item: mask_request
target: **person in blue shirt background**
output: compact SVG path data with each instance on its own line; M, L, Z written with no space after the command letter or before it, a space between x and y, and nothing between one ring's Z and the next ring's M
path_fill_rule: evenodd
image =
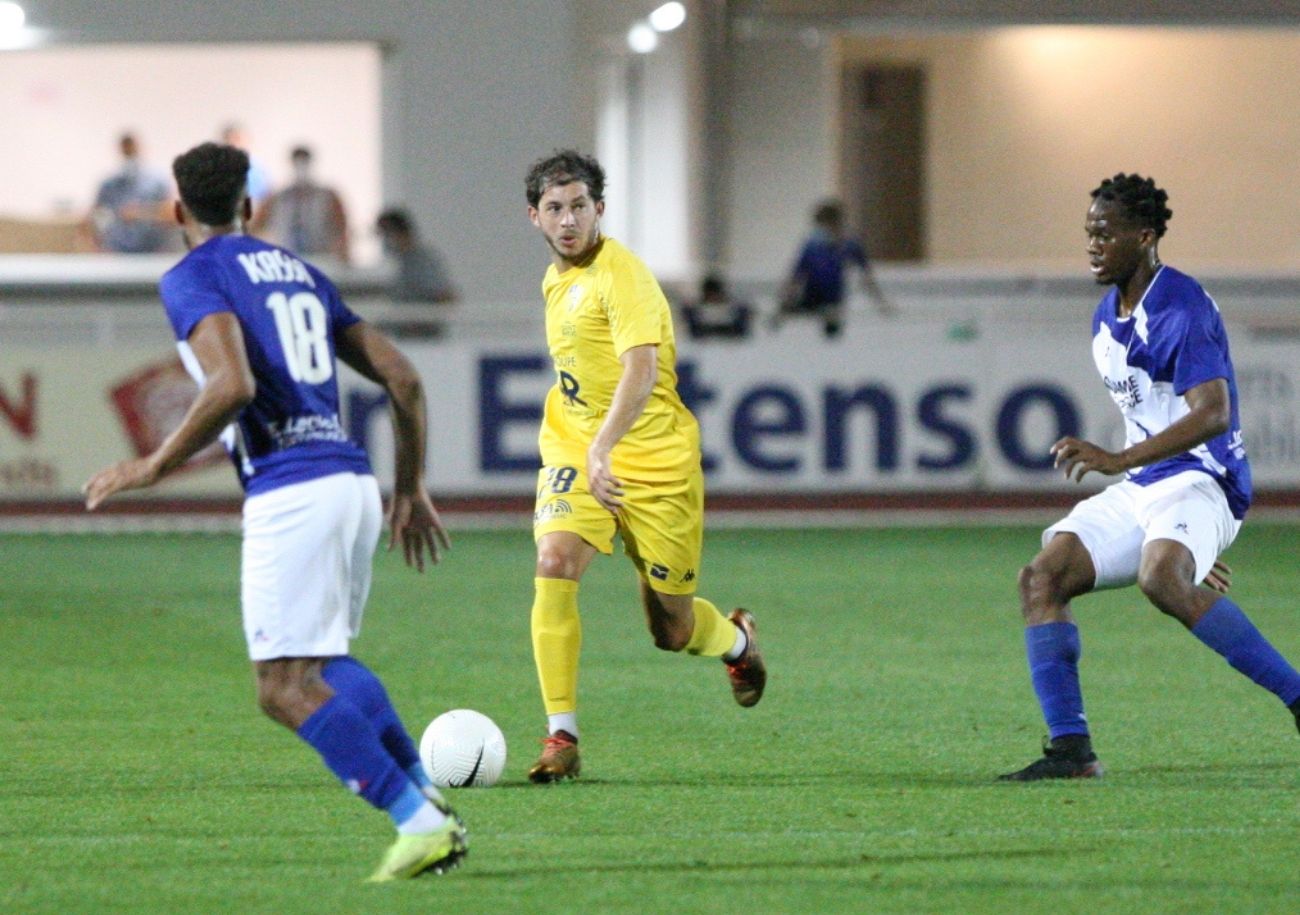
M863 286L879 313L890 316L896 308L884 295L875 280L870 261L861 242L845 234L843 208L837 201L827 200L818 204L813 213L813 229L803 243L800 252L780 297L778 310L770 324L775 328L788 316L808 316L821 319L826 338L838 337L842 331L847 290L846 273L855 266L861 274Z
M175 213L190 252L162 278L160 292L183 361L201 389L181 421L152 454L119 462L94 475L83 488L91 511L116 493L155 485L219 436L227 448L245 492L240 602L261 710L312 746L345 786L391 816L399 835L370 879L379 883L455 866L467 849L464 827L430 781L381 681L348 651L359 629L371 579L371 559L384 522L379 490L366 453L346 437L340 417L336 358L384 388L392 408L395 457L389 548L400 542L408 565L422 571L450 542L424 485L426 422L422 381L412 364L384 335L351 313L326 275L284 249L244 234L252 210L248 192L249 156L233 146L205 142L175 159L173 167L181 198Z

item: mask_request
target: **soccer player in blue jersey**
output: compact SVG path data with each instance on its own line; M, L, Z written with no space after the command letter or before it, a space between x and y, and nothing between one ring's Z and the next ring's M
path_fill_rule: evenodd
M393 407L396 461L389 548L400 542L407 563L422 572L427 558L436 563L449 540L424 485L425 401L418 372L387 338L347 309L329 278L289 252L244 234L251 211L247 190L248 155L233 146L204 143L176 158L173 167L181 198L175 210L190 252L161 279L161 295L182 359L201 389L178 426L151 455L118 463L94 475L84 487L89 510L118 492L154 485L219 436L228 448L244 491L241 597L244 626L261 709L311 745L346 786L392 817L399 835L370 880L387 881L449 868L467 852L464 827L430 782L380 680L347 651L358 630L371 579L371 561L383 523L379 491L365 452L346 437L340 421L336 357L384 388Z
M1230 571L1216 559L1232 543L1251 501L1251 476L1238 413L1238 394L1225 330L1216 304L1192 278L1160 263L1157 247L1171 215L1165 191L1141 175L1117 174L1093 190L1085 226L1092 274L1098 284L1109 286L1092 320L1092 353L1102 380L1125 418L1126 444L1118 453L1070 436L1052 445L1056 466L1076 482L1090 472L1126 475L1124 480L1079 503L1065 519L1044 531L1042 551L1020 572L1019 585L1030 674L1050 735L1042 758L1000 778L1010 781L1099 777L1103 771L1091 744L1078 675L1080 640L1070 607L1071 600L1090 591L1136 584L1158 610L1176 619L1237 670L1278 697L1300 722L1300 676L1226 595Z

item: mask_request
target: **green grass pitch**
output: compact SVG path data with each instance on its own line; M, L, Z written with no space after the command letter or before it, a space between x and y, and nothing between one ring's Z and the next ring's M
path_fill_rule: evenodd
M1097 783L998 785L991 779L1036 757L1043 728L1026 675L1014 580L1036 548L1037 529L717 530L708 534L701 592L725 610L737 603L755 610L770 672L767 696L751 711L734 706L719 662L656 652L639 617L630 565L621 556L596 561L581 589L585 641L581 679L584 775L578 782L538 788L523 779L543 730L528 633L533 554L528 531L460 533L446 562L422 578L383 553L357 654L381 674L414 735L440 711L469 706L491 715L505 730L511 754L501 786L451 792L471 831L471 853L461 870L394 886L362 884L392 837L388 819L345 793L307 747L257 712L237 612L238 539L225 536L3 536L0 547L0 911L9 912L1019 912L1157 913L1295 912L1300 904L1300 738L1287 711L1128 589L1079 600L1085 697L1107 778ZM1236 571L1233 595L1285 655L1300 661L1298 528L1249 523L1227 558Z

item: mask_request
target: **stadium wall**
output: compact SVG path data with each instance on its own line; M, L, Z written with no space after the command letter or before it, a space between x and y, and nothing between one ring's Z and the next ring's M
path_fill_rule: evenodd
M1115 445L1123 438L1117 414L1097 380L1084 335L1073 325L985 317L956 323L931 316L911 321L857 318L841 340L825 342L812 326L798 324L744 343L681 341L678 386L700 419L712 498L737 507L816 507L944 504L1061 504L1080 491L1053 472L1047 446L1068 433ZM75 506L83 480L106 463L148 451L176 424L195 391L162 335L104 345L69 334L61 340L19 341L0 349L0 513L59 511ZM499 335L403 344L427 383L431 416L430 485L439 495L490 508L527 506L537 477L536 433L541 401L554 376L545 349L532 341ZM1258 490L1273 503L1293 503L1300 490L1300 339L1231 324L1244 423ZM232 505L239 494L225 457L213 448L164 485L142 496L144 507ZM382 481L391 467L391 437L383 398L371 384L347 373L341 380L346 427L369 449Z
M220 3L158 3L154 0L47 0L29 7L30 23L49 44L292 42L374 42L382 48L381 109L383 197L386 203L407 206L453 266L457 283L469 297L514 299L536 294L538 253L533 232L524 215L522 178L529 161L559 145L591 143L588 136L578 136L579 110L591 103L578 89L571 62L577 54L579 4L573 0L513 0L509 2L372 0L363 6L331 0L224 0ZM192 105L205 107L201 70L194 71ZM224 107L210 113L214 124L240 117ZM150 152L164 160L172 151L155 149Z

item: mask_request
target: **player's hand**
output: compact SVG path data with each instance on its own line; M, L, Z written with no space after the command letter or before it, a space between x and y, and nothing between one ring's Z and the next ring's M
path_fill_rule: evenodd
M1064 477L1079 483L1088 472L1094 471L1108 475L1113 475L1123 472L1127 468L1120 455L1105 450L1090 442L1071 437L1064 437L1051 446L1050 453L1054 455L1054 467L1064 469Z
M601 505L614 514L621 506L624 493L621 482L612 475L610 468L610 455L608 451L593 448L588 450L587 473L589 490Z
M1203 584L1212 590L1225 595L1231 586L1231 580L1232 570L1220 560L1216 560L1206 577Z
M390 517L390 537L388 548L390 552L401 542L405 563L422 573L425 568L426 551L430 564L440 563L442 551L450 550L450 540L437 511L426 491L422 487L411 493L398 493L394 495Z
M156 483L159 477L158 470L150 458L136 458L122 461L96 473L83 486L81 491L86 497L86 506L88 510L94 510L105 500L116 493L127 490L146 488Z

